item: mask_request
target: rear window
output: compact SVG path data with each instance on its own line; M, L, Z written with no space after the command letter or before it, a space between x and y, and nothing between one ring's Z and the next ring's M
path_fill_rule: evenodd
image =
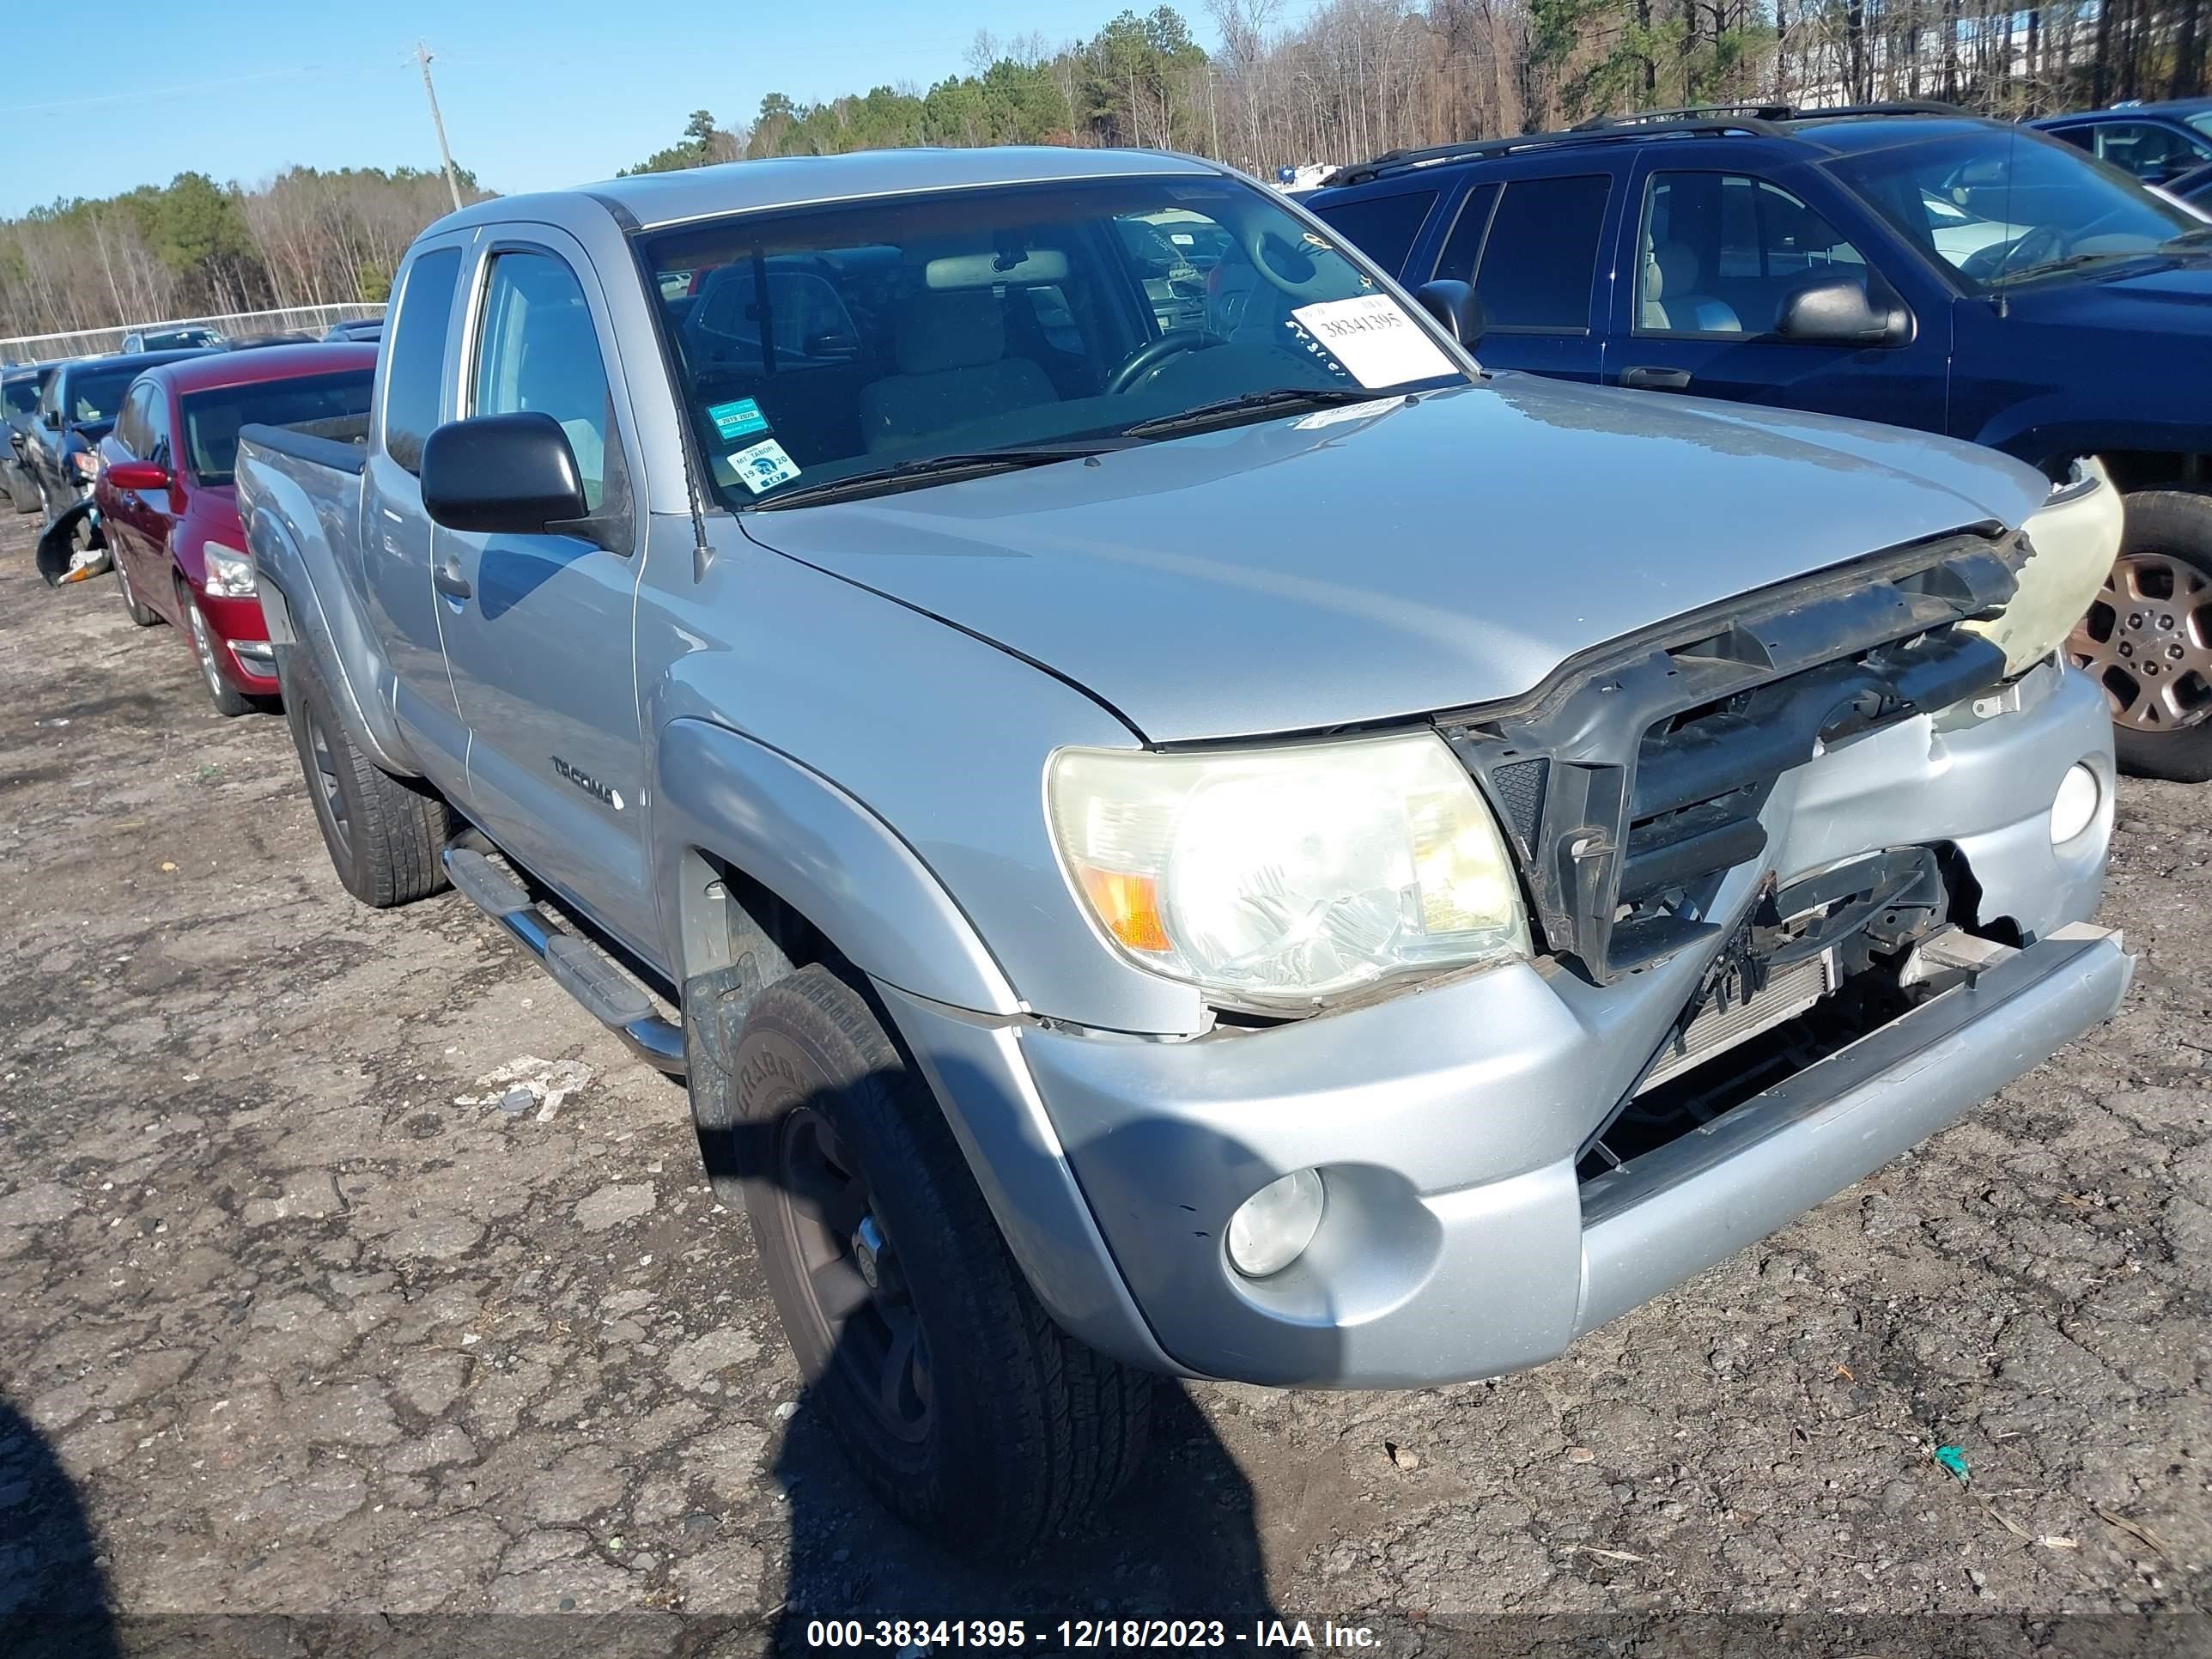
M185 395L181 401L185 437L185 449L192 474L203 486L232 483L240 428L248 422L288 427L342 442L363 435L373 384L373 369L364 368L321 375L216 389Z
M1376 263L1395 276L1401 274L1411 251L1440 193L1435 190L1401 192L1335 204L1315 209L1318 216L1338 230Z
M1474 283L1490 329L1569 333L1588 331L1599 245L1612 179L1601 175L1515 179L1506 184L1491 221Z
M386 350L388 360L384 411L384 447L393 461L410 473L419 472L422 442L438 422L446 344L462 253L459 248L441 248L422 255L410 270Z
M130 384L142 370L138 365L125 365L112 368L82 370L68 375L62 387L61 409L65 420L78 423L97 423L112 421Z

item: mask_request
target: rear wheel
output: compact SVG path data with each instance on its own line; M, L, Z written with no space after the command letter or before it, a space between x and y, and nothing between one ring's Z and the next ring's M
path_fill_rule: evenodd
M2122 546L2105 586L2067 641L2068 656L2103 684L2113 711L2116 751L2124 769L2135 775L2194 782L2212 779L2212 495L2152 489L2127 496Z
M227 717L235 717L250 712L255 707L252 700L227 680L222 673L217 657L219 647L204 612L188 587L179 581L177 590L178 605L185 619L193 652L216 712ZM120 573L124 566L118 559L115 568ZM126 585L126 599L131 597Z
M9 504L18 515L27 515L40 511L41 504L40 495L21 468L9 468L6 475L6 486Z
M282 657L280 678L286 711L319 828L340 883L358 900L374 908L387 908L427 896L447 885L441 854L451 832L450 810L433 789L385 774L355 744L319 675L294 650Z
M110 563L131 621L139 627L149 627L161 620L158 614L141 602L135 591L119 547L111 545L109 549Z
M938 1105L861 990L819 964L801 969L759 992L735 1031L716 999L686 997L692 1099L709 1166L735 1170L781 1320L817 1404L861 1478L887 1508L951 1547L981 1556L1018 1554L1111 1497L1133 1474L1145 1450L1153 1381L1074 1341L1043 1311L1013 1261Z

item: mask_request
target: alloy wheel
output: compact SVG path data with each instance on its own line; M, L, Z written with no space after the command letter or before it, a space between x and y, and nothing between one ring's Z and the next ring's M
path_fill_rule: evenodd
M2212 579L2179 557L2155 551L2126 553L2117 560L2097 598L2067 640L2067 655L2105 687L2116 725L2156 734L2196 726L2212 715Z
M934 1415L927 1346L897 1249L885 1231L869 1187L826 1117L804 1105L788 1113L779 1127L775 1207L797 1267L808 1314L854 1396L866 1404L878 1427L895 1443L917 1448L928 1437Z
M339 786L338 762L321 722L309 711L304 716L309 753L313 769L313 783L316 788L335 839L348 854L350 849L350 826L343 791Z

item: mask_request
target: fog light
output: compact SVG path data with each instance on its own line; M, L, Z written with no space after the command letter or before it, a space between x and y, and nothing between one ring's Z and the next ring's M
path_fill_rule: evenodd
M1324 1211L1324 1186L1317 1171L1307 1168L1277 1179L1247 1200L1231 1216L1227 1234L1227 1249L1232 1265L1247 1277L1263 1278L1285 1269L1304 1252L1315 1237Z
M2087 830L2095 819L2101 803L2102 787L2095 772L2087 763L2077 763L2065 774L2056 793L2051 812L2051 836L2054 845L2064 845Z

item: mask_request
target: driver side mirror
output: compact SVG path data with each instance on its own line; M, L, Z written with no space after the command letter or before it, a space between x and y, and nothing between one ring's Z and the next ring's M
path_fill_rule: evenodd
M566 434L552 416L540 410L465 417L438 427L423 441L419 483L425 510L434 523L454 531L490 534L561 534L590 513L575 458Z
M131 460L113 463L106 469L110 484L116 489L131 491L161 491L171 488L173 480L168 470L156 462L147 460Z
M1774 329L1779 337L1793 342L1864 346L1901 344L1911 334L1911 315L1901 304L1877 306L1857 281L1840 273L1801 289L1786 301Z
M1472 352L1485 331L1486 318L1480 301L1469 283L1454 279L1435 279L1422 284L1415 290L1413 297L1420 306L1447 329L1463 347Z

